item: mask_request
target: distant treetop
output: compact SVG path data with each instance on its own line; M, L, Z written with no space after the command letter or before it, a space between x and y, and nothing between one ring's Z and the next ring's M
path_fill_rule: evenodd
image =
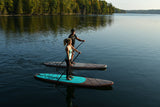
M108 3L104 0L0 0L0 15L56 15L61 14L59 15L72 14L81 14L85 15L90 14L111 14L115 12L123 12L119 9L118 9L111 5L113 4Z

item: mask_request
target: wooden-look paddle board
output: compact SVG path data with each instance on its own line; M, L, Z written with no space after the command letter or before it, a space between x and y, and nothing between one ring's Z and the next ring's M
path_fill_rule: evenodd
M114 83L114 82L107 80L97 79L93 78L89 78L77 76L73 76L72 80L68 80L66 79L66 75L62 75L62 77L59 79L60 75L61 76L60 74L56 74L44 73L38 73L40 74L36 74L34 77L37 79L48 82L52 83L56 83L60 84L73 86L84 87L96 88L100 87L98 88L103 87L101 88L106 87L113 85ZM58 79L60 80L58 81L57 81Z
M95 68L95 70L102 69L106 69L107 67L107 65L103 64L99 64L85 63L77 63L73 64L74 65L70 68L77 69L90 69L94 70ZM66 64L64 61L63 63L59 62L48 62L44 63L44 65L49 66L55 67L66 68Z

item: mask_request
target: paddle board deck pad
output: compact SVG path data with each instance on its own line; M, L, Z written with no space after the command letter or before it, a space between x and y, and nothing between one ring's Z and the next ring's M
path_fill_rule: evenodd
M77 69L90 69L94 70L95 68L95 70L102 69L106 69L107 67L107 65L103 64L98 64L84 63L77 63L73 64L74 65L70 68ZM47 62L45 63L44 64L44 65L54 67L66 68L66 64L64 61L63 63L59 62Z
M37 79L47 82L60 84L73 86L84 87L96 88L100 87L98 88L102 87L106 87L110 86L114 84L114 82L107 80L97 79L93 78L89 78L77 76L73 76L72 80L68 80L66 79L66 75L62 75L62 77L59 79L60 75L61 76L60 74L56 74L44 73L39 73L34 76L36 79ZM60 80L58 81L57 81L58 79Z

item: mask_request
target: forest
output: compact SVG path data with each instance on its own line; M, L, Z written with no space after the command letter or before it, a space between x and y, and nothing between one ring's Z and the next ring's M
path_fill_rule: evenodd
M112 14L115 12L121 12L120 10L116 8L110 3L108 3L104 0L0 0L0 15L61 15L78 14L88 15L93 14Z

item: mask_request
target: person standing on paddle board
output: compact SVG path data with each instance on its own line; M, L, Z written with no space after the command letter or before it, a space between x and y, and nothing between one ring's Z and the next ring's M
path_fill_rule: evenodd
M75 39L82 42L85 42L85 40L82 40L76 36L75 31L74 29L71 29L71 33L68 38L71 38L72 40L72 44L73 48L75 44ZM74 51L72 52L71 63L74 64L73 59L74 55Z
M66 79L68 80L72 80L69 78L73 78L70 71L72 70L70 69L72 65L71 63L71 59L73 51L73 50L80 54L82 53L80 52L72 46L72 39L70 38L66 38L68 39L64 39L64 46L66 46L66 47L65 50L67 55L66 55L65 59L67 67L66 72L66 76L67 74ZM66 44L67 44L68 45L66 45Z

